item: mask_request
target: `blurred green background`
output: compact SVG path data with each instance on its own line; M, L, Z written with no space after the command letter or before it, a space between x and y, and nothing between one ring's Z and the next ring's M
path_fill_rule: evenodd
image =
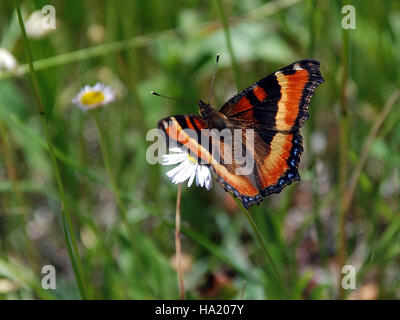
M165 174L167 168L146 163L146 131L155 127L158 120L171 114L196 113L198 108L149 95L150 90L191 101L207 97L216 53L221 53L212 104L218 106L241 89L282 67L302 58L319 59L325 82L317 90L311 102L310 118L301 130L306 144L300 167L302 180L265 199L260 206L250 210L289 289L292 299L400 299L400 196L400 106L396 94L400 84L400 1L234 0L197 0L33 1L20 1L25 23L33 12L50 3L56 10L56 29L44 34L35 34L27 27L41 97L48 119L47 124L57 159L82 263L80 271L87 299L178 299L178 283L174 263L174 218L177 187L169 182ZM80 295L64 238L61 200L35 98L21 34L13 1L0 1L0 47L13 55L17 64L10 70L0 69L0 299L79 299ZM252 299L279 299L285 296L247 221L229 195L216 184L212 191L184 185L182 199L182 227L186 294L189 299L237 298ZM86 83L92 85L98 81L106 83L116 92L117 101L101 110L99 120L109 154L111 171L116 183L114 192L104 165L96 125L93 118L71 104L71 100ZM340 290L342 264L354 265L356 272L356 290ZM53 265L56 269L57 289L45 290L41 287L43 265ZM356 30L342 30L342 9L344 4L353 4L356 14ZM232 51L227 47L227 36L220 18L225 15L228 20Z

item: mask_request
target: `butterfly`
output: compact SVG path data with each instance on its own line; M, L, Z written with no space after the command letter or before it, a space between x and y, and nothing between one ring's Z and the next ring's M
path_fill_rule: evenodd
M300 157L303 151L302 138L299 130L308 118L308 111L315 88L324 81L320 71L320 64L317 60L303 59L289 65L262 79L229 99L219 111L206 102L198 101L199 115L177 115L162 119L158 123L158 128L164 132L168 143L173 142L196 155L199 160L211 167L218 183L228 192L239 198L246 209L255 204L259 204L265 197L273 193L278 193L286 186L300 179L298 168ZM205 129L230 130L253 130L253 142L251 146L245 135L239 136L241 146L253 156L254 165L251 171L246 174L238 174L236 169L240 166L234 156L231 162L222 160L214 161L215 156L210 145L203 147L204 142L201 138ZM218 144L221 150L220 155L232 145L232 140L227 141L222 138L216 143L208 137L207 142ZM197 133L197 137L188 134L186 130L192 130Z

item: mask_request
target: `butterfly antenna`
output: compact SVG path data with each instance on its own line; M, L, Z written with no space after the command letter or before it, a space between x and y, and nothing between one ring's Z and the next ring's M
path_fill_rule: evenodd
M208 93L207 103L209 103L212 93L214 87L214 83L216 75L217 67L220 55L219 52L216 57L216 61L213 75L210 88L209 95Z
M197 103L194 102L191 102L187 100L173 98L173 97L166 96L158 93L154 91L149 92L153 95L157 96L171 100L179 102L181 102L192 105Z

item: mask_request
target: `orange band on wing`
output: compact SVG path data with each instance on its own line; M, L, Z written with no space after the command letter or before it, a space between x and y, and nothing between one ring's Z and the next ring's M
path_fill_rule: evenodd
M292 134L287 134L277 133L272 140L270 148L272 149L263 161L263 166L258 169L260 174L261 186L263 189L269 186L276 184L278 180L285 172L288 168L287 159L289 158L292 145Z
M251 103L247 98L246 96L243 96L238 102L236 106L235 107L235 114L238 114L246 111L253 108L254 107Z
M248 94L242 97L237 103L234 109L234 115L231 115L232 117L239 114L242 114L240 118L243 119L253 120L253 114L252 109L256 107L259 103L263 102L267 96L267 94L263 88L259 86L255 86L250 93L252 92L254 95L253 99L249 100L249 96Z
M197 127L200 130L205 128L205 122L206 121L195 118L191 117L191 118L193 122Z
M265 91L262 87L258 86L257 86L253 88L253 92L254 94L260 102L263 102L267 96L266 92Z
M295 73L287 75L281 72L277 72L275 73L278 83L281 88L281 98L278 102L278 110L276 120L276 127L280 130L289 130L295 125L296 119L299 113L299 109L304 89L308 81L309 75L308 71L303 69L299 69Z

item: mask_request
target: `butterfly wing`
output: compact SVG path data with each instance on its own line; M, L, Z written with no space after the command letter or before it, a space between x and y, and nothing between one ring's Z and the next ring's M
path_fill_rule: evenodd
M202 117L195 115L179 115L166 118L159 121L158 126L166 135L167 141L169 145L178 145L186 150L201 164L211 166L214 172L218 172L217 179L221 184L225 183L224 188L233 193L239 198L241 194L245 194L249 196L254 195L254 197L260 193L251 181L251 177L243 175L236 175L236 171L237 166L235 162L229 164L222 158L220 162L215 160L217 153L224 157L224 149L225 141L212 137L212 132L202 129L208 129L207 123ZM219 143L219 148L212 149ZM222 181L220 177L225 177Z
M251 126L256 125L261 126L266 129L284 131L294 131L299 129L308 118L308 109L310 104L310 100L314 93L314 89L323 81L319 68L320 64L317 60L304 59L283 68L259 81L228 100L220 110L224 114L229 118L238 121L243 125Z
M176 115L178 116L173 116L162 119L158 122L158 128L162 130L166 135L166 140L168 145L173 146L177 145L185 149L197 157L199 161L201 160L205 163L211 163L210 153L211 149L206 147L201 147L202 134L202 130L208 128L207 122L201 117L197 115Z
M284 187L292 182L300 179L297 169L302 151L302 138L298 130L307 119L310 100L314 93L314 89L323 81L319 68L319 62L314 60L300 60L264 78L227 101L220 111L228 118L233 128L244 129L254 129L254 144L245 146L254 156L255 165L252 173L247 176L253 186L252 193L243 193L239 191L240 187L239 182L236 177L232 177L231 169L221 173L217 167L213 167L217 179L226 191L230 191L240 198L246 208L261 201L263 197L273 193L278 193Z

